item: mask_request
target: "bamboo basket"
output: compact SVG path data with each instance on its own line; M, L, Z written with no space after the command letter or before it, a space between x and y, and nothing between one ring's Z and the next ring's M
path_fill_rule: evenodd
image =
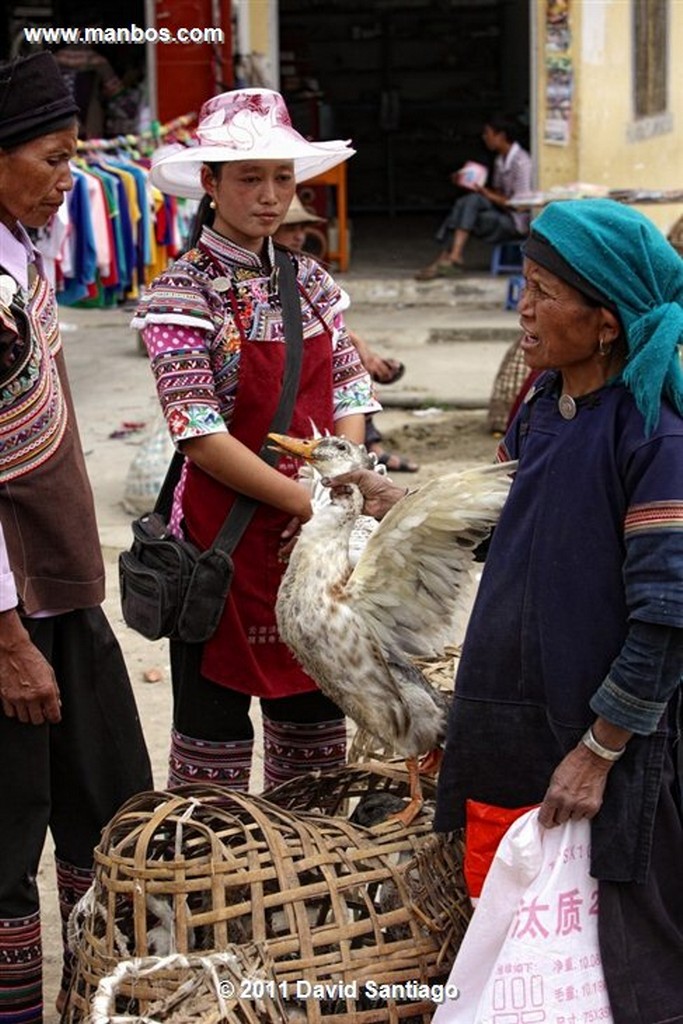
M672 245L681 256L683 256L683 216L680 216L671 228L667 236L668 239Z
M507 428L507 423L512 406L524 383L529 372L520 343L522 339L522 335L509 346L504 355L495 377L489 401L487 417L487 422L490 432L504 434Z
M164 958L152 957L121 961L111 975L102 978L91 1003L90 1024L187 1024L191 1021L200 1021L204 1024L260 1024L264 1021L285 1024L287 1018L273 977L255 946L235 946L223 952L200 955L172 954ZM148 1006L143 1017L134 1009L141 1004Z
M90 1021L91 1003L102 979L114 973L122 960L178 954L200 956L240 947L257 948L272 985L266 992L275 1005L255 1011L259 1021L280 1023L278 999L287 1021L368 1024L428 1024L435 1009L429 986L444 982L470 917L458 845L431 832L431 800L408 828L394 821L363 828L336 813L344 804L365 802L370 794L402 799L409 795L407 772L398 766L380 764L344 768L304 777L270 792L266 798L195 785L175 793L145 793L131 799L109 824L95 853L95 881L74 922L73 944L77 955L74 981L64 1024ZM159 999L159 983L121 991L113 1009L150 1019L150 1009ZM191 1016L186 1009L183 1024L218 1020L214 1017ZM433 785L425 783L425 796L433 798ZM225 1021L252 1021L238 1015Z

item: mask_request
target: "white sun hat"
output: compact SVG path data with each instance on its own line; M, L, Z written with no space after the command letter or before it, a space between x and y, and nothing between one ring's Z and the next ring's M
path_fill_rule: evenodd
M293 161L296 182L301 182L325 172L355 154L348 141L336 140L315 143L307 140L293 128L284 100L278 92L269 89L251 88L226 92L209 99L201 108L197 130L197 144L190 146L164 146L154 155L150 177L152 182L161 192L182 197L200 199L204 194L200 179L202 163L253 160L280 160Z

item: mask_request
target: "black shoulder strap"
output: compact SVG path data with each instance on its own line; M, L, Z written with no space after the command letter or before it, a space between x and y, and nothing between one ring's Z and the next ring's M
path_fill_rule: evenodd
M290 423L299 383L303 351L303 330L300 299L293 262L287 253L276 248L275 257L284 328L286 349L284 376L280 399L268 432L286 433ZM231 553L241 538L259 503L257 499L240 495L233 505L212 546L227 553ZM175 452L154 509L167 517L171 509L173 494L181 473L184 457L181 452ZM269 448L265 437L259 456L270 465L274 465L280 455Z
M167 521L172 508L174 491L180 478L185 458L181 452L176 450L173 455L160 490L155 503L153 511L162 515Z

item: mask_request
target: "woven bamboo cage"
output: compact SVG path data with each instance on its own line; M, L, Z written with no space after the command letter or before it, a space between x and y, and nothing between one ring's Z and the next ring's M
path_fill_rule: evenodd
M152 957L121 961L112 973L100 980L90 1008L90 1024L187 1024L191 1021L200 1021L204 1024L260 1024L264 1021L285 1024L287 1019L274 978L256 946L234 946L225 951L200 955L172 954L164 958ZM142 1017L136 1009L142 1002L148 1008Z
M76 968L65 1024L90 1020L90 1004L101 980L113 973L121 960L178 953L196 956L248 945L258 948L276 989L267 993L282 1000L288 1021L334 1024L404 1022L427 1024L434 1011L430 986L444 982L470 916L458 846L431 833L431 801L408 828L392 820L366 829L335 813L348 802L363 803L371 795L404 800L409 790L406 770L390 765L370 765L317 773L277 788L265 798L194 785L176 793L144 793L130 800L110 823L95 854L95 881L76 923ZM146 1017L155 998L154 987L123 993L114 1009ZM258 1011L266 1024L281 1020L270 1007ZM185 1015L183 1024L206 1024L209 1018ZM425 784L428 799L434 790Z
M525 381L529 371L524 360L524 355L520 345L521 337L510 345L504 355L495 377L489 401L487 420L488 426L492 433L505 433L511 408Z
M683 256L683 216L680 216L671 228L667 236L667 238L680 255Z

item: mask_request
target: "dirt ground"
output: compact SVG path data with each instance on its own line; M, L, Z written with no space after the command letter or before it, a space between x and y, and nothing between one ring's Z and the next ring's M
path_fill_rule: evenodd
M377 421L383 433L383 443L388 449L407 454L421 466L420 472L416 474L402 474L401 479L421 481L474 463L491 461L495 453L498 441L487 428L485 410L469 411L417 410L411 413L387 411L381 414ZM385 429L382 424L389 421L395 417L393 424Z
M418 473L392 475L395 480L412 485L465 466L492 460L498 443L487 428L485 411L448 411L427 409L414 411L390 410L383 412L376 422L383 434L383 443L387 449L409 456L421 466ZM125 654L152 760L156 787L164 789L171 705L169 673L166 642L151 643L126 628L119 611L117 581L117 551L106 547L105 552L109 585L106 609ZM43 915L45 1024L58 1024L60 1018L53 1009L58 986L61 966L61 944L58 910L54 882L54 865L51 844L48 840L39 875ZM261 787L257 748L255 770L252 786L256 791ZM156 682L145 681L150 674L160 676Z

